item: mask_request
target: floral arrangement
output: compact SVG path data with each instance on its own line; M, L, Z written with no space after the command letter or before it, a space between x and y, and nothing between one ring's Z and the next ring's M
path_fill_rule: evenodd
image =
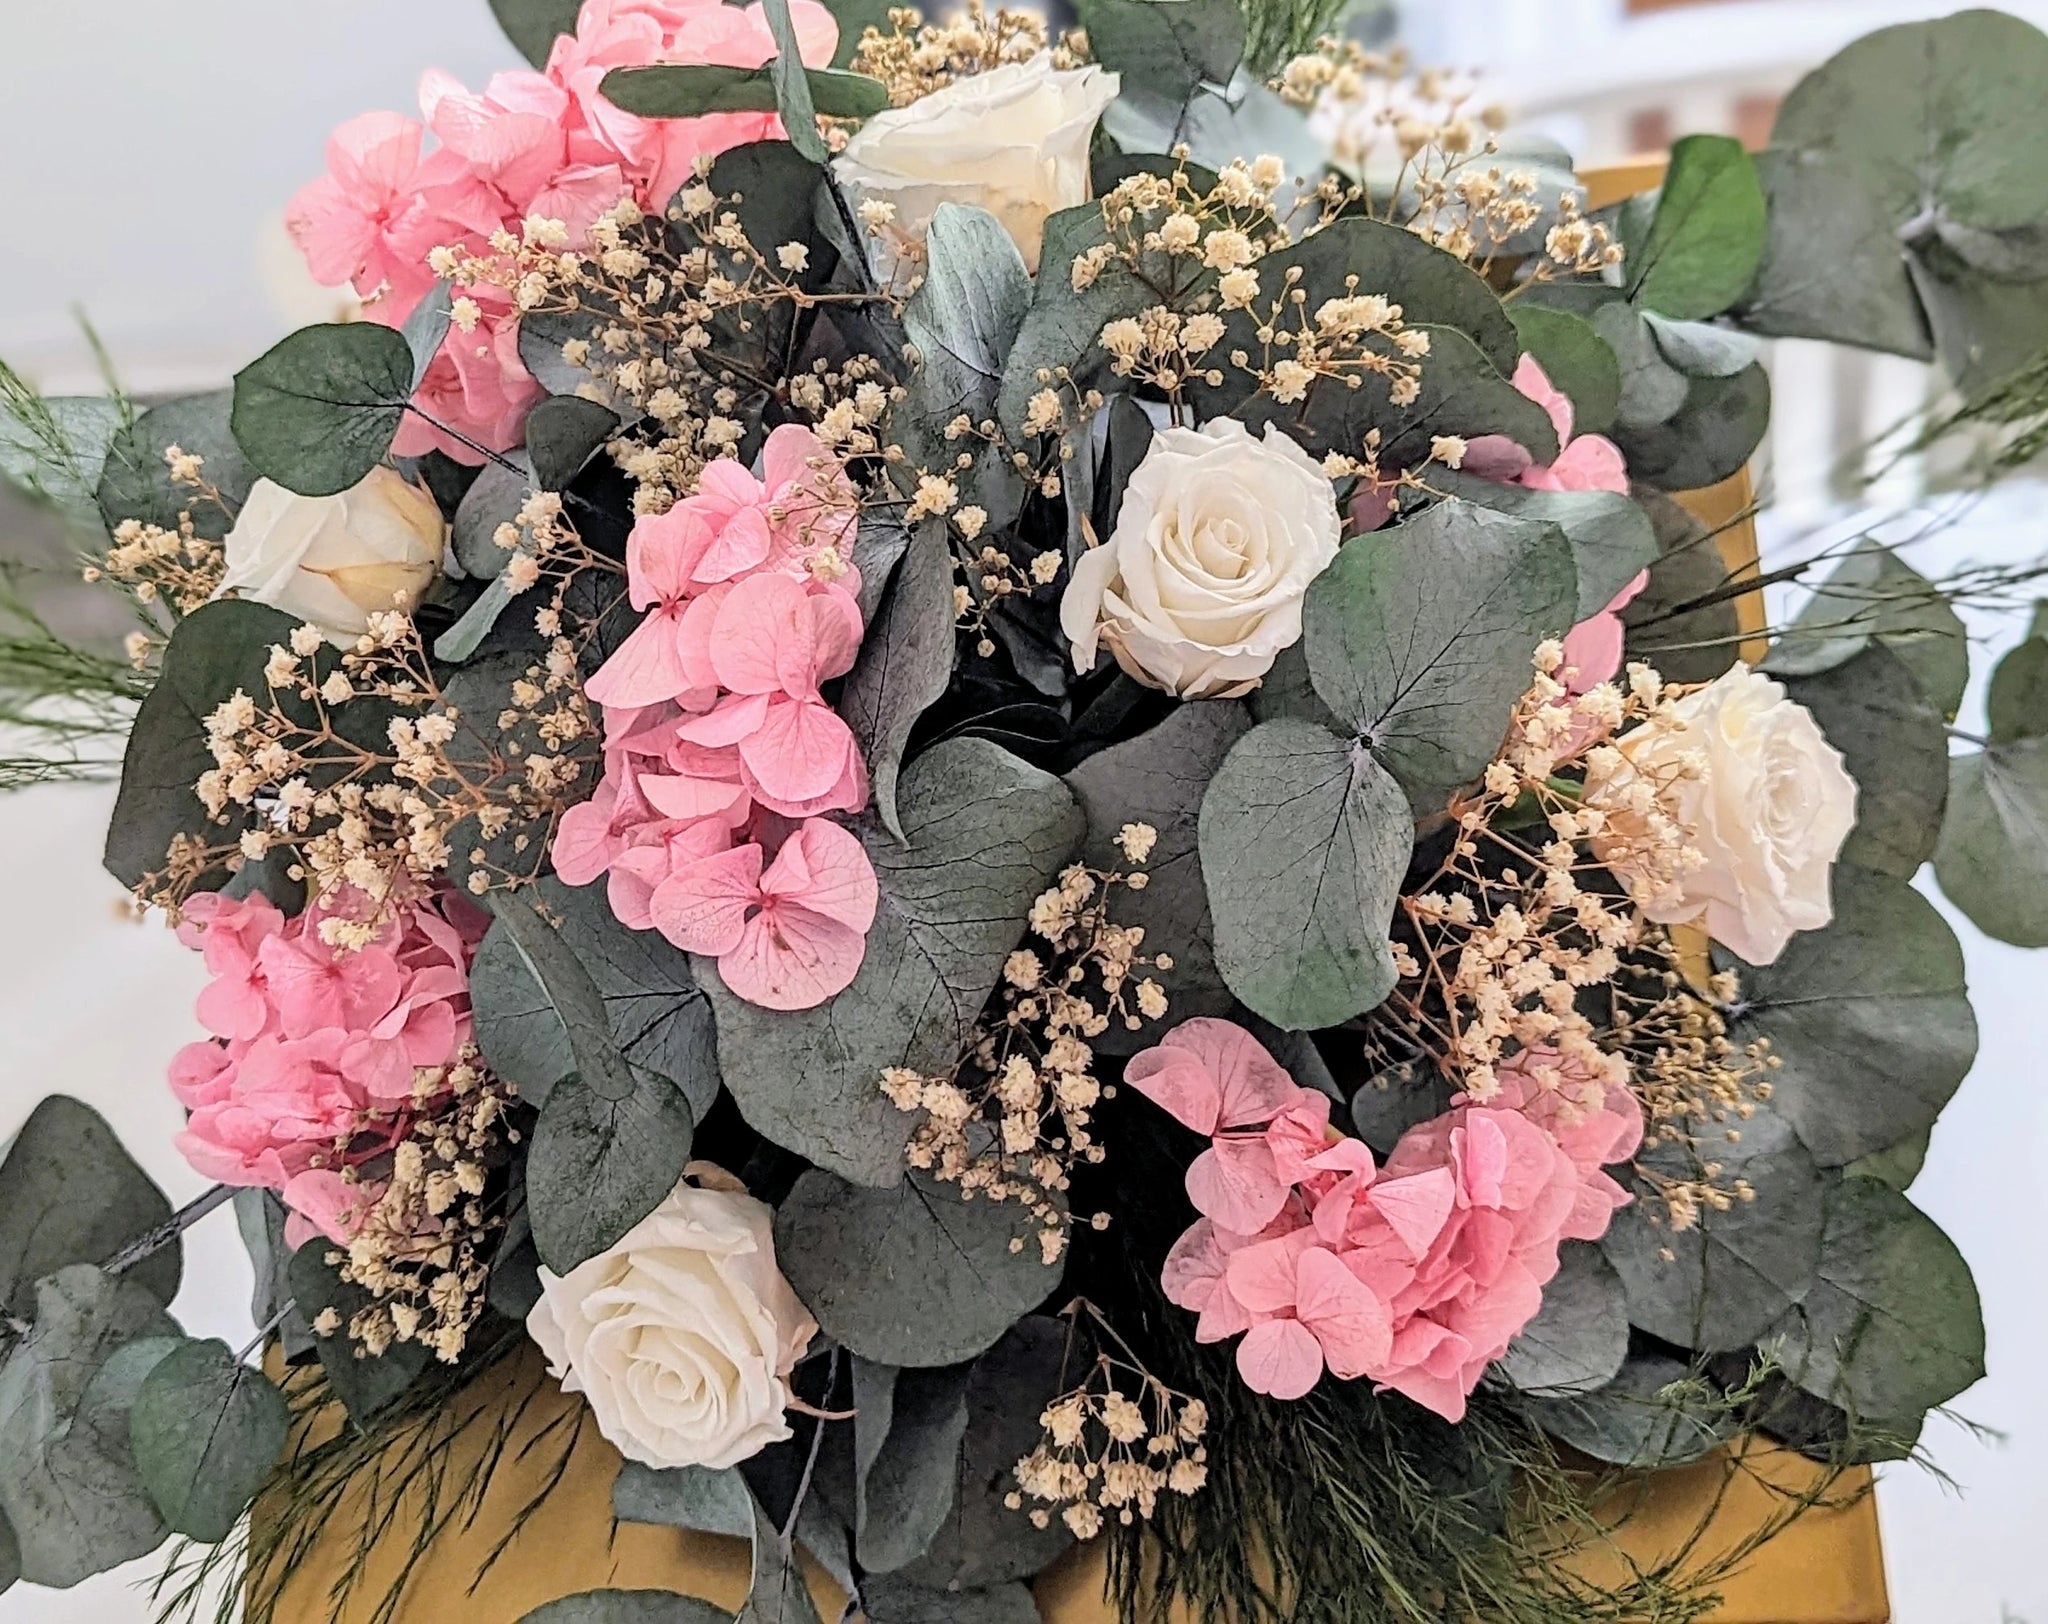
M1740 476L1769 420L1759 337L1817 337L1936 360L1979 426L2048 349L2039 170L2048 38L1989 11L1873 34L1794 91L1767 152L1690 137L1656 190L1597 207L1561 151L1517 136L1461 82L1331 34L1333 16L1232 0L1085 0L1078 31L976 6L948 18L806 0L493 0L531 66L345 124L288 219L314 275L358 294L362 319L297 331L214 396L44 400L8 374L7 472L98 535L86 573L136 610L125 665L68 655L126 740L106 865L204 959L210 980L167 1083L190 1113L179 1148L217 1188L177 1213L81 1104L46 1100L0 1162L0 1581L62 1586L181 1537L173 1575L245 1563L257 1620L345 1482L487 1368L529 1352L619 1453L618 1517L754 1538L752 1619L815 1620L800 1550L875 1624L1035 1618L1028 1581L1101 1538L1121 1616L1361 1620L1695 1617L1714 1578L1672 1563L1593 1582L1573 1558L1612 1539L1601 1483L1762 1435L1834 1466L1911 1454L1923 1418L1980 1375L1984 1331L1963 1261L1903 1191L1976 1046L1958 946L1916 876L1997 937L2048 943L2048 708L2039 622L1996 665L1981 739L1956 731L1970 657L1952 602L2011 590L1981 568L1923 574L1877 540L1779 572L1811 590L1773 625L1753 563L1674 498ZM257 1344L189 1339L168 1316L182 1232L231 1199L258 1269ZM619 1592L551 1600L535 1620L715 1616Z

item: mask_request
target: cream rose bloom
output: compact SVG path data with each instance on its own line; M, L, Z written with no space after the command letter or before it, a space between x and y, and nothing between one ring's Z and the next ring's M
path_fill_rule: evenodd
M1218 419L1201 430L1169 428L1159 431L1128 483L1111 538L1076 561L1060 610L1078 670L1092 669L1100 643L1133 678L1183 698L1231 697L1251 690L1280 653L1302 637L1304 594L1339 552L1341 523L1331 482L1302 448L1272 424L1261 441L1234 419Z
M1593 843L1647 917L1662 924L1701 923L1709 935L1753 965L1773 963L1794 933L1824 927L1832 917L1829 874L1856 818L1857 788L1808 710L1788 699L1782 685L1740 663L1711 684L1673 702L1665 714L1589 756L1584 802L1608 815L1612 833ZM1640 854L1666 843L1644 835L1658 814L1669 817L1701 859L1698 865L1651 865Z
M658 1469L692 1466L727 1468L792 1435L784 1414L792 1398L787 1378L818 1329L775 1264L771 1208L749 1196L723 1170L693 1163L691 1175L719 1187L706 1189L685 1181L611 1249L562 1276L540 1269L542 1293L526 1324L565 1391L584 1393L602 1434L627 1458Z
M1075 70L1055 70L1046 51L1030 59L957 81L905 107L883 112L866 121L834 163L836 173L858 202L881 201L895 206L894 230L913 242L922 240L940 203L982 206L1003 224L1035 275L1047 215L1087 201L1089 145L1099 116L1118 94L1119 75L1091 66Z
M398 609L409 612L440 574L448 530L433 496L392 469L380 466L354 488L330 497L299 496L270 480L258 480L224 542L227 571L221 590L270 605L318 628L337 644L351 643L367 629L369 613Z

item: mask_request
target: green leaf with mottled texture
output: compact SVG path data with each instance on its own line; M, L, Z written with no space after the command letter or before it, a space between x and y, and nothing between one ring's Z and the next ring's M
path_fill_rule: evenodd
M563 1078L551 1091L534 1130L526 1165L527 1214L540 1258L555 1273L564 1274L615 1245L677 1187L690 1160L696 1119L682 1091L662 1077L641 1075L624 1098L601 1096L578 1076Z
M1559 1248L1559 1271L1544 1287L1539 1313L1519 1332L1497 1364L1498 1373L1524 1394L1548 1396L1589 1391L1606 1385L1620 1370L1628 1352L1629 1330L1626 1292L1614 1267L1595 1245L1573 1242Z
M239 1363L225 1341L186 1341L153 1366L136 1397L131 1419L131 1437L138 1470L171 1530L201 1543L216 1544L227 1538L284 1451L290 1424L285 1398L262 1372Z
M96 502L109 529L129 519L175 532L183 515L189 514L197 534L215 541L224 538L256 479L231 430L231 390L174 398L150 408L110 439L98 479ZM202 476L222 497L217 503L195 488L173 483L164 453L173 446L202 458Z
M352 488L388 455L413 393L414 357L405 336L389 327L368 321L304 327L236 374L231 423L235 439L254 470L297 493L313 496L333 495Z
M1935 870L1943 891L1987 936L2022 947L2048 946L2048 735L1958 756L1951 761L1948 809L1934 857Z
M605 98L626 111L648 118L693 118L712 114L779 111L780 102L773 69L691 64L660 64L651 66L615 68L604 77L600 89ZM813 67L805 72L815 112L831 118L865 119L890 107L888 88L867 75Z
M1509 311L1523 351L1540 363L1553 386L1569 396L1574 409L1574 429L1577 434L1604 434L1611 426L1621 398L1621 371L1615 352L1584 317L1569 311L1518 302Z
M1595 1392L1565 1398L1533 1400L1528 1407L1529 1416L1548 1434L1596 1461L1646 1470L1668 1468L1701 1458L1732 1434L1735 1426L1717 1395L1709 1391L1685 1364L1661 1354L1639 1354L1631 1357L1614 1380Z
M920 524L894 571L878 615L868 629L855 664L843 686L838 707L853 732L869 769L875 814L890 833L904 839L897 792L903 757L917 719L947 691L952 676L957 638L953 559L945 522Z
M575 34L581 0L490 0L491 10L508 38L533 67L545 69L558 36Z
M1738 141L1724 136L1696 135L1683 138L1672 146L1669 166L1644 238L1630 243L1625 265L1630 298L1640 306L1676 320L1697 321L1720 314L1744 294L1755 276L1766 240L1766 204L1753 160Z
M1780 636L1765 664L1773 674L1808 675L1844 663L1875 639L1889 645L1913 673L1927 699L1943 717L1954 717L1961 704L1970 671L1967 638L1961 619L1938 587L1883 544L1867 538L1843 558Z
M518 1624L735 1624L734 1617L706 1600L665 1591L612 1589L585 1592L552 1601L524 1615Z

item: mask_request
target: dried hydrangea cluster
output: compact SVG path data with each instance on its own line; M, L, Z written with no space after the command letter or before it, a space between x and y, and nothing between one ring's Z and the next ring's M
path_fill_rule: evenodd
M1041 1252L1048 1265L1065 1254L1070 1224L1065 1199L1076 1164L1101 1162L1105 1152L1090 1128L1096 1103L1114 1092L1096 1078L1097 1057L1089 1044L1117 1022L1133 1032L1167 1014L1167 994L1147 970L1172 971L1171 954L1142 954L1144 929L1116 924L1111 916L1118 891L1142 891L1150 879L1144 868L1158 835L1148 824L1129 824L1116 837L1130 871L1071 866L1033 903L1028 926L1045 950L1025 946L1009 956L992 1006L953 1069L931 1077L902 1066L888 1069L880 1086L899 1110L924 1113L908 1144L909 1163L961 1188L963 1198L1021 1202L1037 1225ZM1097 1214L1092 1224L1104 1228L1108 1215Z
M1286 101L1310 111L1311 127L1328 143L1334 164L1363 183L1342 195L1347 205L1362 202L1378 217L1406 227L1458 257L1486 270L1498 257L1523 257L1533 232L1541 231L1542 255L1528 273L1534 280L1593 274L1620 261L1621 251L1604 224L1583 218L1575 191L1547 198L1536 165L1503 155L1500 133L1508 121L1504 108L1477 104L1477 86L1462 76L1431 67L1416 68L1402 50L1370 51L1354 40L1329 38L1284 66L1274 85Z
M231 844L181 836L165 869L141 887L145 901L175 909L207 872L263 859L276 847L290 850L290 874L322 897L344 886L379 900L440 874L461 854L472 869L465 884L479 896L498 878L530 877L542 858L554 821L592 768L594 725L580 686L574 646L559 636L544 657L489 694L489 714L469 717L441 690L414 622L400 614L371 616L370 629L338 655L317 629L302 625L268 652L262 702L239 689L204 719L213 764L194 788L216 824L245 824ZM338 942L356 926L339 917L326 921ZM471 841L495 842L509 831L509 850L498 852Z
M1036 1527L1047 1527L1055 1510L1076 1539L1096 1538L1109 1518L1127 1526L1153 1517L1162 1494L1193 1496L1206 1486L1208 1410L1202 1402L1167 1386L1140 1365L1099 1309L1084 1298L1065 1310L1072 1336L1089 1335L1100 1345L1084 1376L1045 1408L1039 1419L1045 1435L1039 1446L1013 1468L1017 1489L1005 1497L1012 1510L1026 1509Z
M888 29L870 26L863 32L850 67L886 85L892 107L906 107L956 82L1008 64L1025 63L1049 47L1045 19L1037 13L1000 7L991 13L981 0L970 0L965 9L932 24L914 7L894 7L887 12ZM1063 69L1076 65L1077 57L1071 46L1061 41L1053 47L1054 64Z
M693 490L706 463L733 454L746 432L740 413L742 395L760 381L747 343L778 318L826 304L871 304L893 311L900 303L885 293L810 291L805 281L813 250L805 240L755 245L741 222L742 194L716 195L703 181L707 164L664 216L647 214L629 197L591 224L586 247L572 248L561 222L536 216L517 234L501 229L481 253L450 247L435 251L436 268L464 285L497 288L517 306L529 337L545 333L581 397L612 408L639 427L612 442L612 458L637 486L636 513L658 515ZM821 438L850 451L877 451L873 429L885 413L891 379L883 358L856 352L834 364L824 359L786 381L792 403L814 419ZM457 304L458 325L471 314Z
M115 525L107 553L82 570L86 582L108 581L127 589L139 604L165 603L178 615L190 613L215 596L227 571L226 557L221 544L200 532L194 514L211 507L232 523L237 511L204 474L204 458L172 444L163 454L166 475L172 488L190 492L189 504L180 508L175 529L131 518Z

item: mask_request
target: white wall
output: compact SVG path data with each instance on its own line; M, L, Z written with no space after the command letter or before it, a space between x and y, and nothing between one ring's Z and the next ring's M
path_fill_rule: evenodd
M513 60L479 0L0 0L0 207L8 248L0 257L0 353L56 390L90 386L90 363L66 313L82 302L136 388L212 387L287 329L263 266L267 232L293 189L319 170L326 130L371 106L409 107L418 71L438 64L475 83ZM2038 1541L2048 1522L2048 1387L2034 1371L2048 1339L2038 1196L2048 1158L2048 1096L2039 1087L2038 996L2048 961L1980 941L1964 926L1970 973L1987 1029L1980 1064L1939 1131L1917 1196L1963 1246L1985 1290L1993 1373L1958 1408L2011 1438L1993 1446L1940 1426L1929 1437L1964 1493L1952 1496L1925 1474L1892 1472L1880 1497L1900 1624L2000 1624L2001 1610L2048 1624L2048 1572ZM9 929L0 936L0 1139L49 1090L76 1092L111 1115L145 1164L180 1198L199 1188L168 1143L178 1115L161 1079L166 1060L189 1035L198 967L166 934L116 921L117 888L96 866L107 793L55 788L0 801ZM1903 0L1752 0L1628 21L1616 0L1408 0L1412 35L1426 60L1491 68L1498 82L1596 161L1623 155L1615 87L1656 83L1681 111L1678 128L1716 127L1733 94L1789 79L1862 29L1949 8ZM246 1269L223 1214L195 1237L181 1310L196 1330L233 1337L245 1324ZM0 1599L0 1624L139 1624L151 1614L130 1570L62 1595L18 1589ZM1833 415L1850 409L1818 380L1789 396L1778 441L1779 484L1789 490L1842 440ZM2020 491L1945 547L2020 557L2044 546L2037 494ZM1919 386L1907 371L1879 392L1896 399ZM2048 22L2045 0L2011 6Z

